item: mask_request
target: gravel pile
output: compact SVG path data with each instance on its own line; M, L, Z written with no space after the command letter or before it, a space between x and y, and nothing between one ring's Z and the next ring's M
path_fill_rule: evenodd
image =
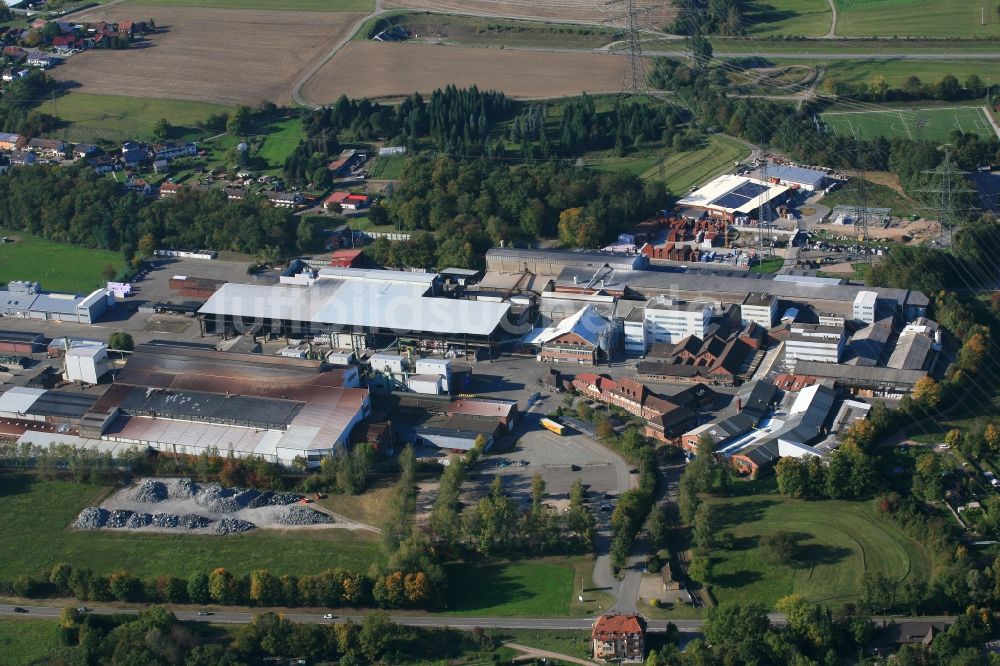
M241 509L246 508L252 503L258 499L261 494L260 491L253 489L236 489L236 492L232 499Z
M216 523L214 530L217 534L229 534L246 532L255 529L256 525L248 521L232 518L224 518Z
M239 510L241 507L234 498L236 491L224 488L215 483L205 486L199 493L194 496L196 502L217 513L231 513Z
M108 520L109 512L103 508L95 507L89 507L82 510L73 526L78 529L97 529L105 526Z
M276 506L294 504L303 498L302 496L297 494L280 492L282 493L274 493L270 499L269 505Z
M134 512L124 509L115 509L110 512L105 526L111 528L123 528L127 526L129 518L132 516Z
M334 519L329 515L301 505L292 505L281 508L273 514L273 518L276 522L287 525L312 525L333 523Z
M158 528L176 528L179 523L179 516L172 514L158 513L151 516L151 525Z
M179 517L179 524L188 529L195 529L207 527L212 521L205 517L194 514L189 514Z
M199 490L199 486L189 479L174 479L170 484L168 490L170 499L188 499L196 495Z
M129 492L128 496L132 501L146 503L154 503L163 501L168 498L168 491L167 486L163 482L151 480L145 480L136 486Z
M149 526L152 522L152 515L147 513L134 513L126 520L126 527L133 529Z

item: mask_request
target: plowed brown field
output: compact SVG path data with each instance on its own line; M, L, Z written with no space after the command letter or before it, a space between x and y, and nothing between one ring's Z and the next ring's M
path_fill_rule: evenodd
M428 92L452 83L462 88L475 84L481 89L500 90L512 97L525 98L555 97L588 93L615 92L621 88L625 63L624 57L597 53L520 51L507 49L470 48L414 44L356 41L350 43L303 86L302 97L310 103L321 104L334 102L342 93L352 97L396 97L416 92Z
M337 40L345 36L362 15L352 13L295 11L291 12L206 9L202 8L118 5L89 12L77 20L135 20L152 18L165 31L148 37L149 45L118 51L90 51L73 56L51 71L51 75L58 80L77 84L76 90L98 94L198 100L226 104L255 104L267 100L282 104L289 104L291 88L309 66L333 47Z
M500 17L538 19L554 21L622 24L625 2L621 0L614 2L607 0L384 0L383 5L388 9L398 8L437 11L458 14L486 15ZM640 25L661 28L673 20L675 13L670 0L636 0L637 7L643 11L640 17Z

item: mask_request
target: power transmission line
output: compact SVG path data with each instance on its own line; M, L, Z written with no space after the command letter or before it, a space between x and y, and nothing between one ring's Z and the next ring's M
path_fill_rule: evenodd
M940 237L942 242L951 245L954 225L963 213L972 212L976 208L965 203L964 198L972 195L976 192L964 184L966 172L957 168L951 158L950 152L946 148L944 161L935 169L922 171L925 174L930 175L938 181L936 185L921 188L917 191L931 196L932 202L922 209L936 214L940 227Z

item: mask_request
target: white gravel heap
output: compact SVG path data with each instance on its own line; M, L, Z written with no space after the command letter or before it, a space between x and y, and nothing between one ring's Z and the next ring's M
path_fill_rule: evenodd
M301 505L289 505L279 509L272 514L272 519L279 523L287 525L312 525L334 523L334 519L329 515Z
M130 499L137 502L150 503L160 502L166 500L168 496L168 490L166 484L160 481L152 480L147 479L138 484L130 491L129 496Z
M214 531L218 534L228 534L246 532L255 529L256 525L248 521L235 518L224 518L215 524Z

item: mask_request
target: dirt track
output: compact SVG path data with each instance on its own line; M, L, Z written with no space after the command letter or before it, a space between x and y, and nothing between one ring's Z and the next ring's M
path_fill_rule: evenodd
M77 20L105 20L152 19L167 31L150 36L148 46L119 51L90 51L71 57L50 72L57 80L79 84L73 89L89 93L197 100L227 104L255 104L267 100L282 104L290 103L290 88L305 70L353 27L362 14L327 12L236 11L198 8L118 5L85 13Z
M452 83L462 88L475 84L481 89L501 90L510 96L521 98L550 97L587 93L612 92L620 90L625 62L620 56L585 53L553 53L395 43L352 42L320 70L302 89L303 98L313 104L332 103L344 92L351 97L396 97L416 92L428 92Z
M610 3L606 0L384 0L384 8L389 9L422 9L460 14L475 14L556 21L621 25L626 5L623 1ZM640 26L662 28L672 20L675 14L669 0L635 0L638 8L646 10L640 17Z

